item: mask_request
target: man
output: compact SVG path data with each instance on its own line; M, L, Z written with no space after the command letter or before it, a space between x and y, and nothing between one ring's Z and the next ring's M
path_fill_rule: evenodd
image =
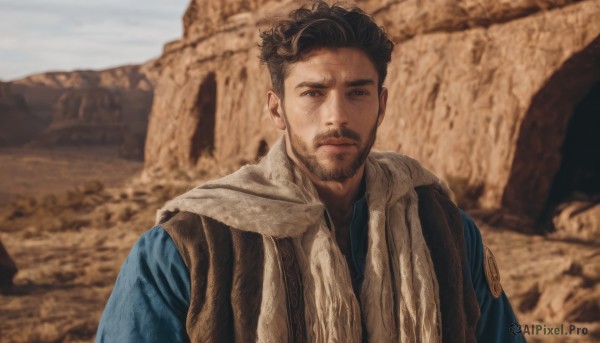
M388 91L383 85L393 46L383 31L361 10L316 2L311 9L300 8L262 34L261 58L268 66L274 88L268 92L268 108L275 126L285 134L257 165L249 165L220 180L211 181L168 202L158 213L157 226L143 235L132 250L123 267L100 323L96 341L117 342L133 341L252 342L475 342L509 342L523 338L509 334L509 326L517 321L502 289L491 253L483 247L479 231L471 219L452 204L442 183L415 161L399 154L371 152L378 128L385 116Z

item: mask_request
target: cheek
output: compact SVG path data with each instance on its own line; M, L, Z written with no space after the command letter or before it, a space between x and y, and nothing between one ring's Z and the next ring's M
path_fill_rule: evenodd
M379 108L378 103L366 103L362 104L355 104L352 110L353 121L360 126L360 130L365 129L369 130L373 124L378 120Z
M291 127L294 134L304 134L318 133L319 125L319 116L315 114L314 108L312 112L302 106L296 106L293 108L290 107L288 111L286 111L286 116L288 124Z

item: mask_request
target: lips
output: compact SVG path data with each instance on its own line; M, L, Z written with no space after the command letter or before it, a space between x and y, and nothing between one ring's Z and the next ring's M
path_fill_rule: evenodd
M348 153L352 151L357 149L357 143L352 140L344 138L332 138L330 139L325 139L318 145L319 149L327 153L340 154L344 153Z
M353 145L357 144L352 140L343 138L339 139L338 138L334 139L327 139L319 143L319 146L329 145L332 146L344 146Z

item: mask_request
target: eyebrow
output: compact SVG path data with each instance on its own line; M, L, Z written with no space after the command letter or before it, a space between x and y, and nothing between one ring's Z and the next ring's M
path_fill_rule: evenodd
M350 81L346 83L346 86L351 87L363 86L368 85L373 85L375 84L374 80L370 79L357 79L359 80Z
M295 88L310 88L323 89L327 87L324 83L317 82L305 81L306 82L302 82L296 85Z
M326 84L319 82L304 81L296 85L295 88L306 88L323 89L328 87ZM344 84L348 87L355 87L369 85L373 85L375 84L374 80L370 79L356 79L358 80L349 81Z

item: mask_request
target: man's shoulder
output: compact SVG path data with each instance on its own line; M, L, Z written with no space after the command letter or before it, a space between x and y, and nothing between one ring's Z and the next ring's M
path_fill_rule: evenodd
M205 241L207 236L220 236L231 230L228 226L212 218L188 211L180 211L173 213L169 213L159 225L161 227L172 237L178 247L182 245L197 241Z
M197 229L202 226L202 217L198 214L186 211L180 211L176 212L170 212L166 213L162 219L162 222L158 225L167 231L176 230L184 230Z
M188 211L170 212L158 226L162 227L166 231L171 234L176 232L180 234L186 234L191 235L204 234L208 231L213 231L217 230L222 231L224 230L234 232L242 231L240 229L234 228L211 217Z
M234 241L262 242L262 236L258 233L243 231L229 226L210 217L187 211L181 211L170 215L167 220L159 224L170 236L186 262L190 259L189 253L201 251L205 253L212 251L216 246L220 249L232 246Z

